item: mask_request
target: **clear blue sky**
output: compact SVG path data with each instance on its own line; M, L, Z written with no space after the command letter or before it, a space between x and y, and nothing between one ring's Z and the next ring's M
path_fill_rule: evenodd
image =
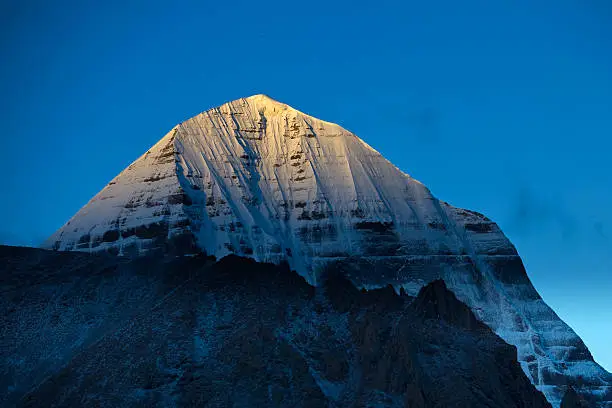
M359 135L407 173L427 184L436 196L453 204L484 212L499 223L516 245L536 287L549 304L581 335L599 362L612 371L612 133L612 4L606 0L392 1L218 1L214 2L108 1L95 8L81 1L0 1L0 112L2 155L0 166L2 172L0 242L35 246L52 233L119 172L180 121L226 101L262 92L315 116L338 123Z

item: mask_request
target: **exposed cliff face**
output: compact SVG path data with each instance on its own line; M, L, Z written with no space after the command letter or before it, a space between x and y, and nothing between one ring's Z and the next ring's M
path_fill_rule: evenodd
M118 176L48 240L47 247L63 250L102 251L135 256L153 252L194 253L202 251L219 257L233 253L272 263L287 262L311 283L317 285L327 268L341 269L358 287L375 288L390 284L414 297L426 283L442 278L450 289L501 337L518 348L520 364L533 383L558 407L567 383L576 384L598 396L609 395L609 374L596 364L578 336L545 304L530 283L516 250L494 222L480 214L451 206L435 198L425 186L402 172L356 136L337 125L316 119L261 94L225 104L181 123Z
M502 341L439 281L425 287L416 298L398 294L391 288L361 292L340 275L315 288L290 269L231 256L215 263L203 258L146 258L129 261L103 256L89 256L0 247L2 264L0 288L6 296L0 305L0 318L4 334L0 343L4 357L0 379L0 404L8 406L110 406L252 406L307 407L329 406L432 407L550 407L544 396L534 388L519 366L515 348Z

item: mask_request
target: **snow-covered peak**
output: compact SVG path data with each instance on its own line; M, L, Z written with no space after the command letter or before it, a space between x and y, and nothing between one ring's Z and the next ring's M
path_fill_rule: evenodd
M242 99L246 100L259 106L263 106L274 107L278 106L282 107L286 109L293 109L292 107L276 100L265 94L256 94Z
M239 99L239 101L244 101L255 109L261 112L267 113L267 116L278 115L291 111L308 118L315 120L317 119L294 108L286 104L276 100L265 94L257 94L249 97ZM227 102L224 106L233 104L238 101Z
M501 337L517 347L523 370L557 407L564 390L563 385L581 378L582 389L605 397L611 377L594 362L581 340L540 298L528 278L515 249L496 224L481 214L451 206L435 198L425 186L408 176L354 134L340 126L312 117L261 94L226 103L204 112L174 127L166 136L122 172L46 242L47 247L63 250L106 251L132 257L158 251L177 254L203 252L220 257L233 253L268 262L286 261L313 285L327 268L341 268L355 284L366 288L392 285L416 296L420 288L435 279L444 278L449 288Z

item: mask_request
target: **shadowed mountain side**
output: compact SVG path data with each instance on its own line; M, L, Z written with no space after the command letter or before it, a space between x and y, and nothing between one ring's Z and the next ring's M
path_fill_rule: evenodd
M3 358L0 381L0 403L4 406L214 406L273 406L548 407L545 397L532 386L517 362L515 348L505 343L484 325L439 280L425 287L416 298L396 294L391 288L361 292L339 274L332 274L323 286L317 289L286 268L229 255L214 264L210 258L145 258L129 261L120 258L61 253L22 248L0 247L2 286L1 323L6 332L1 343Z

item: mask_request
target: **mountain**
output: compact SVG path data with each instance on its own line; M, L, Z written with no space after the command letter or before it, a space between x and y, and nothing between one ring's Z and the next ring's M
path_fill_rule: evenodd
M369 289L391 286L415 297L423 286L442 278L450 290L502 339L517 347L520 364L528 378L557 408L568 386L602 403L612 405L611 376L596 363L580 338L545 304L532 285L515 248L495 223L480 213L454 207L434 197L426 187L397 168L355 135L333 123L319 120L260 94L208 110L176 126L162 139L115 178L44 244L47 249L110 253L133 257L156 253L179 254L205 253L220 258L231 253L249 257L262 262L287 263L311 284L319 286L328 269L339 270L358 287Z
M204 257L146 257L130 260L110 256L52 252L25 248L0 247L0 288L5 295L0 303L0 322L3 328L3 361L0 373L0 405L23 407L142 407L247 406L306 407L374 406L379 407L447 407L546 408L551 406L520 369L515 347L508 345L485 325L438 280L426 285L414 298L387 288L361 292L340 274L329 277L315 288L290 269L231 255L215 263Z

